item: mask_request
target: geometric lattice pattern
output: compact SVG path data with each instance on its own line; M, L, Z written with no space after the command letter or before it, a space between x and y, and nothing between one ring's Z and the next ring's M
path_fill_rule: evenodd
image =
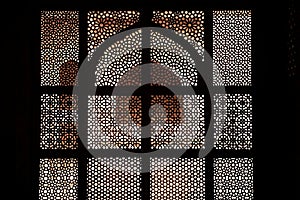
M204 158L150 158L150 200L168 200L170 199L175 200L205 200L205 162Z
M173 40L155 31L150 31L150 45L151 47L150 52L151 62L158 63L173 72L173 74L179 77L182 86L197 86L197 71L195 67L195 61L191 57L191 56L187 50ZM163 82L166 86L173 85L178 85L178 83L174 84L172 81L168 82ZM155 75L155 71L151 73ZM154 81L156 81L155 79L156 77L154 76Z
M72 86L77 84L76 76L78 71L79 53L79 15L78 11L42 11L41 14L41 86Z
M89 57L91 57L93 53L95 48L96 48L101 44L108 38L118 33L139 21L139 12L133 11L92 11L88 12L88 45Z
M216 94L214 97L214 116L215 140L216 138L215 147L218 149L233 149L237 150L242 149L248 149L248 150L252 148L252 99L251 95L247 94Z
M96 86L107 86L126 85L141 86L140 74L136 67L142 63L142 40L141 29L131 33L121 40L119 40L114 43L105 50L103 55L100 57L98 65L96 67ZM136 79L132 81L127 80L132 78ZM130 78L126 77L130 76Z
M150 68L150 75L151 83L154 85L162 85L167 87L170 86L181 86L181 82L180 77L179 77L176 75L174 73L169 67L161 66L163 65L152 64Z
M39 200L57 200L59 199L64 200L73 200L78 199L78 162L76 159L72 158L65 159L61 158L51 159L46 158L44 159L40 159L39 170Z
M88 148L95 149L120 148L126 148L133 149L140 148L141 138L141 98L137 96L109 96L105 95L103 96L89 96L88 105Z
M78 145L77 140L78 140L77 127L78 127L77 122L78 117L77 114L77 97L71 95L61 94L63 95L53 94L43 94L41 97L41 124L40 147L43 149L76 149Z
M214 161L214 199L217 200L231 199L252 200L253 198L253 158L215 158Z
M204 95L152 95L151 98L151 142L152 148L163 149L177 149L181 148L186 149L190 148L197 149L202 148L204 144L204 135L205 131L204 126Z
M117 158L89 158L88 163L87 172L88 170L87 179L87 199L90 200L103 200L101 199L110 200L140 200L140 183L141 163L140 158Z
M200 56L203 56L204 52L204 12L202 11L154 11L153 13L153 17L152 21L155 23L159 24L163 27L165 28L174 30L177 33L182 36L197 50Z
M122 76L123 77L117 78L119 79L116 85L119 86L140 86L142 85L141 72L142 67L139 65L135 66L137 67L132 67L128 68L129 70L125 72ZM141 54L139 51L138 54L133 53L130 55L135 55L137 60L140 56L141 59ZM126 63L126 60L124 59L121 60L121 62L125 61Z
M226 10L224 11L213 11L213 64L214 62L213 71L213 85L220 86L251 86L251 10Z

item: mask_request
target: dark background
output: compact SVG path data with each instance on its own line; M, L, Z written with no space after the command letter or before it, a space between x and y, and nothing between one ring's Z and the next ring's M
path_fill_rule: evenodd
M16 113L16 181L17 195L21 195L25 199L38 199L38 168L39 158L46 156L57 156L62 152L42 152L39 148L40 114L40 94L44 91L40 86L40 10L77 10L82 13L91 10L137 10L143 12L148 12L154 10L201 10L206 11L232 9L252 9L252 48L253 60L252 64L253 74L251 92L253 96L253 135L254 139L253 148L250 153L244 153L254 158L254 179L255 199L299 199L300 181L300 164L299 97L299 80L295 75L290 77L288 69L288 49L289 15L288 8L290 1L270 1L269 5L265 1L225 0L217 0L197 1L197 5L192 0L166 2L146 1L135 2L131 1L119 3L112 0L108 1L82 1L78 4L74 1L46 1L42 3L24 2L20 4L19 10L14 17L16 39L21 51L20 57L21 63L17 69L18 73L16 95L17 102ZM80 39L80 62L84 59L86 52L85 48L86 40ZM296 62L299 67L299 42L296 46ZM80 25L80 37L87 32L85 27ZM83 152L78 155L84 157L86 153L81 144L78 149ZM79 199L84 199L84 191L79 191ZM299 29L296 25L295 35L300 36ZM294 19L299 22L300 16L297 12ZM85 184L84 180L79 182L79 186ZM209 45L205 42L205 48L210 49ZM212 199L209 193L207 188L208 199ZM68 152L66 156L72 156L72 152ZM218 152L211 156L218 157ZM298 12L294 3L295 11ZM80 172L82 176L85 172ZM236 156L233 152L232 157Z

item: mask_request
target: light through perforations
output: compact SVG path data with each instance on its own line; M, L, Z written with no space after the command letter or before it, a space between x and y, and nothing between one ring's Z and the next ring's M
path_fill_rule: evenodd
M150 47L151 45L150 53L150 57L152 62L160 64L171 70L174 74L180 78L182 86L197 86L197 71L195 67L195 62L190 55L182 46L170 39L157 32L151 31L150 36ZM166 83L166 87L175 83L171 82L169 82L171 83ZM175 85L179 85L176 82Z
M202 11L154 11L153 13L153 17L152 21L155 23L160 24L162 27L174 30L180 35L184 37L198 52L200 56L204 57L204 12Z
M105 51L103 56L99 59L99 63L96 68L96 86L106 86L127 85L131 85L135 86L140 85L140 76L142 75L136 73L135 75L137 79L134 81L121 81L120 84L118 83L124 75L126 73L130 73L131 69L136 69L136 67L142 63L142 53L141 49L142 45L141 29L128 35L123 39L116 42L109 47Z
M225 11L213 11L213 61L214 65L213 70L213 85L218 86L224 85L225 86L251 86L251 10L227 10Z
M204 124L204 95L178 95L174 96L170 95L152 95L151 98L151 148L162 149L177 149L181 148L186 149L190 148L195 149L199 149L204 147L204 135L205 131Z
M138 22L139 20L140 13L136 11L92 11L88 12L88 43L89 59L93 54L95 48L96 48L108 38L112 36L117 33L118 33L134 24Z
M181 86L181 82L180 77L176 76L169 68L161 65L151 65L150 70L151 83L166 86Z
M39 170L39 200L52 200L63 199L74 200L78 199L78 163L77 159L71 158L64 159L60 158L50 159L46 158L44 159L40 159Z
M141 128L140 124L141 116L141 97L137 96L109 96L106 95L102 96L89 96L88 105L88 148L95 149L120 148L124 148L135 149L140 148L141 140ZM134 111L131 111L130 106L135 107ZM138 124L134 123L138 121ZM130 101L132 102L130 105Z
M254 198L253 193L253 158L215 158L214 161L214 200L235 199L251 200Z
M77 130L78 125L77 109L78 111L77 102L77 97L72 95L62 94L63 95L53 94L43 94L41 97L41 124L40 147L43 149L76 149L78 145L77 141L78 137Z
M141 71L142 73L141 66L139 65L135 67L131 67L129 68L131 69L124 73L124 74L120 79L118 78L117 86L137 86L142 85L141 82L142 84ZM141 52L139 52L139 53L134 56L141 58ZM123 63L124 65L124 62Z
M175 200L205 200L205 162L204 158L150 158L150 200L168 200L170 199Z
M41 86L72 86L77 84L76 76L78 71L79 53L79 11L42 11L41 14Z
M216 94L214 97L214 118L215 140L216 138L215 147L218 149L233 149L237 150L242 149L252 149L252 98L250 94ZM225 119L225 124L220 123Z
M122 200L126 199L135 200L140 200L140 190L141 158L120 158L89 158L88 161L87 172L88 170L87 179L87 200L98 200L102 199L111 200Z

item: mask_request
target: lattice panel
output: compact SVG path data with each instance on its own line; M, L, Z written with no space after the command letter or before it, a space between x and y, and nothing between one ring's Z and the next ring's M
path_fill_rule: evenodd
M214 200L235 199L252 200L253 198L253 158L214 158Z
M198 158L150 158L150 200L168 200L170 199L175 200L205 200L205 160Z
M177 149L182 148L186 149L191 148L198 149L203 147L204 143L204 97L200 95L178 95L174 96L170 95L153 95L151 98L151 105L155 105L151 107L151 140L152 148L156 148L161 149L165 148L168 149Z
M43 149L76 149L78 145L78 140L77 127L78 129L77 97L75 96L63 94L62 95L54 94L43 94L41 97L41 124L40 147Z
M55 200L59 199L68 200L74 200L78 199L78 163L77 159L72 158L64 159L60 158L52 159L44 158L46 159L40 159L39 170L39 200Z
M88 170L87 179L87 200L98 200L102 199L109 200L122 200L126 199L135 200L140 200L140 186L141 158L120 158L89 158L88 163L87 172Z
M89 58L91 58L94 52L94 49L98 47L101 44L107 39L112 36L118 33L134 24L138 22L139 20L140 13L136 11L91 11L89 12L88 13L88 44Z
M131 149L140 148L141 138L141 97L135 96L131 97L123 96L109 96L89 96L88 126L88 147L92 149L123 148L127 148ZM131 106L134 108L133 110L129 107Z
M203 61L204 59L204 12L202 11L154 11L153 13L153 17L152 21L155 23L160 24L162 27L174 30L177 33L182 36L191 44L193 48L194 48L198 51L199 55L203 57Z
M251 84L251 37L251 10L227 10L225 11L213 11L213 61L214 65L213 70L213 85L218 86L250 86Z
M216 141L215 146L218 149L233 149L237 150L242 149L252 149L252 99L251 95L247 94L216 94L214 97L214 119L215 137Z
M73 86L77 84L77 77L79 58L79 11L42 11L41 14L41 86Z

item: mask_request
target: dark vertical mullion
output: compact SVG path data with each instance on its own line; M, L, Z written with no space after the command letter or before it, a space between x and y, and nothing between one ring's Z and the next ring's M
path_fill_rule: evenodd
M257 145L256 142L256 131L258 128L258 122L256 112L257 114L258 108L258 103L257 98L259 95L257 91L259 90L257 85L259 76L258 66L256 65L260 62L257 62L258 57L256 55L256 50L260 49L256 47L256 44L258 44L258 39L256 34L258 29L257 24L258 26L258 16L257 14L258 10L251 9L251 13L251 65L251 88L250 86L252 93L251 91L252 101L252 147L251 151L253 160L253 184L256 189L257 182L256 181L257 174L256 169L256 165L257 163L255 158ZM256 192L254 192L254 199L256 199Z
M30 138L31 144L30 151L32 155L32 161L33 159L32 168L32 177L31 181L33 182L33 187L34 191L32 195L32 199L39 199L39 164L41 148L40 147L40 138L41 130L40 126L41 122L40 117L41 119L41 93L42 95L41 86L41 74L40 76L41 68L41 10L32 12L35 14L29 16L33 17L30 21L32 26L32 32L31 37L31 41L34 41L30 46L33 52L32 55L32 59L30 63L30 67L32 70L32 74L29 76L32 81L31 84L32 84L30 88L34 88L31 90L29 90L31 96L35 97L31 103L31 108L32 108L30 116L30 124L34 134L30 134ZM39 93L34 92L39 90Z
M141 199L146 199L144 200L150 199L150 172L146 172L141 174ZM150 150L151 148L151 139L150 141L151 135L149 138L150 132L150 128L151 130L150 124L146 126L144 127L146 128L142 128L142 137L146 136L148 138L142 139L141 147L143 151L146 150ZM144 27L151 26L152 14L152 10L148 10L146 9L141 11L140 22L141 20L141 25ZM150 71L149 66L143 66L141 70L141 74L142 82L143 83L151 82L150 77ZM143 30L142 33L142 47L150 47L150 30ZM150 51L150 49L146 48L142 50L142 64L146 64L151 62ZM142 108L145 108L149 106L143 106L143 104L147 105L150 104L151 98L150 94L148 93L147 95L143 95L142 98ZM150 160L142 160L142 168L150 169ZM148 118L148 111L143 111L142 115L142 119L143 121Z
M258 55L262 52L263 48L260 47L261 44L263 44L261 35L259 33L260 27L259 16L264 15L257 9L252 9L251 12L251 54L252 58L251 63L251 71L252 69L251 77L251 81L252 87L251 85L252 93L252 149L251 149L253 161L253 183L255 191L253 195L255 200L256 199L260 190L258 186L258 182L259 178L258 177L259 173L255 170L263 168L260 166L259 159L256 159L257 152L260 142L258 137L256 137L257 131L261 126L259 123L261 116L258 111L263 109L259 107L261 103L259 100L261 89L259 85L261 73L260 68L261 70L261 62ZM263 53L260 55L264 55Z
M204 12L204 48L211 57L213 60L213 10L209 9L205 9ZM212 154L207 154L209 155L205 157L205 199L209 200L214 199L213 193L214 189L213 182L213 159ZM213 108L212 104L213 100L208 97L204 97L205 122L205 130L207 131L210 123L215 123L212 121L210 121L210 117L208 117L208 113L213 114ZM211 66L211 69L213 68L213 63L208 58L204 58L206 66ZM205 83L212 85L213 83L213 71L214 70L210 70L211 81L209 83Z
M142 64L146 64L151 63L150 50L149 48L143 48L145 47L149 47L150 45L150 30L147 30L143 29L142 32L142 48L143 46L142 53ZM142 10L141 13L140 19L142 26L147 27L147 26L151 26L152 12L151 10ZM142 84L151 82L150 73L151 70L148 65L144 66L142 66L141 71L141 79ZM142 108L147 108L150 103L151 99L151 91L150 94L148 92L147 94L142 96ZM141 149L145 150L150 150L151 147L150 138L146 139L142 139ZM145 137L150 136L150 125L149 125L142 127L142 137ZM142 118L143 122L148 119L148 110L141 109L143 110L142 114ZM146 123L141 123L144 124Z
M85 147L82 143L80 139L78 139L78 152L77 156L78 160L78 199L81 200L86 200L87 198L87 157L85 152L87 151ZM87 32L87 28L88 26L87 21L87 17L88 11L83 9L79 11L79 65L83 62L86 57L88 53L87 44L88 39ZM87 126L86 128L83 128L80 130L87 131ZM83 98L80 98L87 101L87 97ZM80 119L82 116L78 116L80 121ZM89 102L85 102L87 106L87 104Z
M214 160L213 154L207 154L209 155L204 158L205 160L205 198L206 200L210 200L214 199L214 173L213 158Z
M207 68L211 69L208 71L210 78L210 82L206 83L206 84L211 86L213 83L213 56L213 14L211 9L205 9L204 12L204 48L206 52L210 55L211 59L205 58L204 56L204 62L205 66L210 66ZM210 121L211 116L213 113L213 107L212 105L213 99L210 99L210 96L204 96L204 107L205 115L204 113L205 127L205 131L207 131L210 124L211 123L214 121Z
M86 10L79 10L79 64L83 63L84 60L88 54L88 35L87 31L88 27L87 20L88 11Z
M81 200L86 200L87 198L87 174L88 176L87 168L88 156L87 158L86 154L82 154L81 151L78 156L78 199ZM80 142L79 147L80 151L82 149L80 148L85 148Z
M211 57L213 57L213 10L209 9L205 9L204 12L204 49L208 52ZM206 60L208 59L203 58Z
M141 188L140 192L141 196L140 194L142 200L149 200L150 198L150 170L149 172L141 173ZM150 160L147 160L143 161L142 159L141 163L142 161L142 168L145 167L149 169L150 169Z

